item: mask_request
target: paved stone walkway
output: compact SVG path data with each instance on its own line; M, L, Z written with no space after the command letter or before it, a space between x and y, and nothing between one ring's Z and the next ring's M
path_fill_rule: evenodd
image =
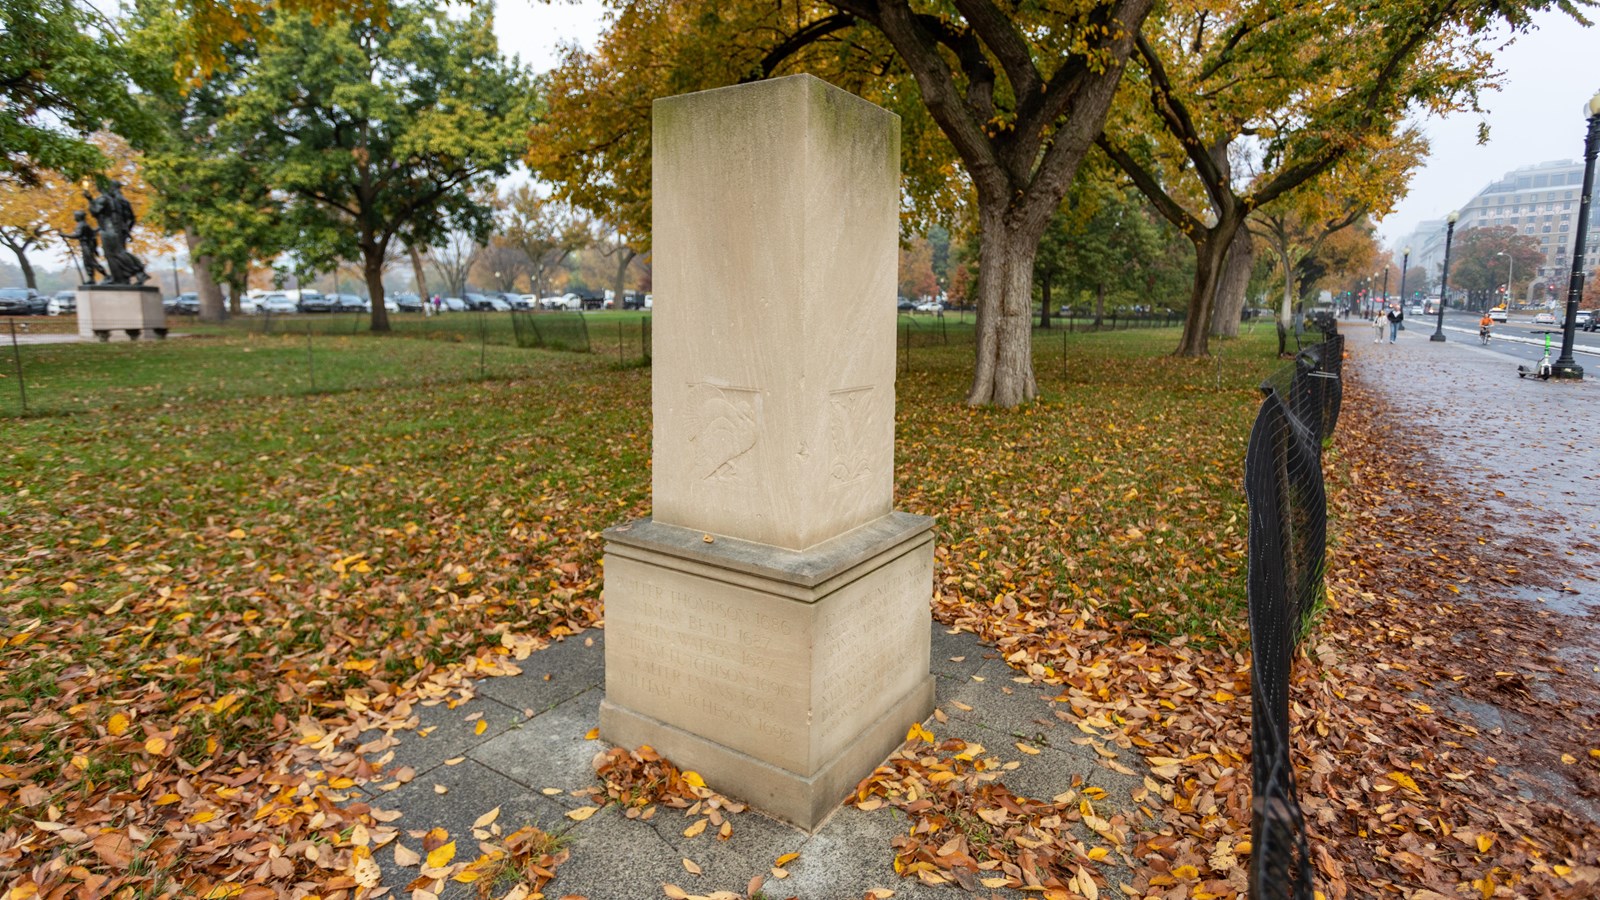
M688 839L681 834L688 821L677 811L661 807L650 822L626 819L615 804L578 823L564 817L565 812L591 803L571 792L596 784L590 760L607 745L585 737L596 725L604 686L603 631L594 630L536 652L520 664L522 675L479 680L474 699L456 708L420 707L418 731L399 731L388 770L409 766L417 773L410 783L369 798L375 807L404 813L391 824L402 831L401 843L420 854L422 833L442 826L458 844L458 853L472 855L472 825L480 815L499 807L497 823L505 834L529 824L569 836L571 856L543 892L550 899L576 894L593 900L646 900L663 897L668 882L701 897L720 890L741 893L754 875L769 873L763 895L777 900L856 900L872 887L893 890L895 898L951 898L970 895L953 886L930 886L895 875L890 840L906 830L905 816L888 806L869 812L843 806L813 835L751 811L732 816L733 838L720 843L710 831ZM1106 818L1133 808L1128 798L1143 780L1115 772L1088 747L1071 742L1082 733L1056 715L1050 700L1058 688L1015 683L1016 672L973 636L932 625L932 669L937 679L937 703L948 721L931 716L923 723L940 741L954 736L985 745L990 754L1019 764L1001 779L1016 794L1049 799L1072 788L1074 777L1108 791L1099 813ZM401 897L419 869L397 866L390 846L377 852L385 884ZM769 877L775 859L793 851L801 854L784 881ZM475 886L447 883L442 897L475 897ZM1118 762L1143 773L1143 764L1134 753L1121 753ZM1014 749L1021 737L1041 751L1031 756ZM1127 874L1106 861L1101 869L1118 882ZM1023 897L1019 891L984 891L979 896ZM704 871L698 877L687 872L681 860L690 859ZM481 736L475 733L479 717L489 724Z
M1569 607L1600 608L1600 556L1594 548L1600 544L1600 357L1577 356L1587 378L1577 382L1517 377L1517 359L1469 336L1449 333L1445 342L1430 342L1431 329L1403 331L1396 344L1373 344L1368 327L1346 322L1344 332L1351 357L1345 370L1362 384L1377 391L1398 414L1397 424L1422 429L1427 433L1439 477L1452 480L1490 509L1493 522L1485 522L1485 537L1495 544L1534 538L1563 544L1577 593L1543 597L1546 602Z

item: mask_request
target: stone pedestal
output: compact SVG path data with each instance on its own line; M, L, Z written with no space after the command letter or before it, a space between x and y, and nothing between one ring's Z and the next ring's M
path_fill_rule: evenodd
M606 552L607 698L601 709L601 736L623 746L651 745L716 788L810 830L932 710L928 631L932 568L931 520L892 511L899 150L898 117L808 75L656 100L654 108L654 221L653 518L609 530Z
M606 740L629 748L648 743L677 764L699 771L713 787L806 829L817 827L858 782L902 742L910 725L929 715L935 688L929 669L929 601L932 559L931 519L899 512L801 553L724 537L705 544L701 532L645 520L606 532L606 698L601 707L601 731Z
M103 341L107 341L113 331L124 331L130 339L137 340L146 332L161 340L167 333L167 323L160 290L156 287L119 284L107 285L79 285L76 291L76 300L79 334L86 337L92 335Z

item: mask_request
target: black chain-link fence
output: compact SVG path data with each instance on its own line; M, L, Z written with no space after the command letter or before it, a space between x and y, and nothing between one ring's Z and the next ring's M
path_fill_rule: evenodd
M1261 384L1264 400L1250 436L1245 465L1245 491L1249 507L1248 598L1253 661L1252 717L1253 843L1250 871L1250 895L1257 900L1310 900L1314 896L1312 866L1290 758L1289 686L1295 651L1323 590L1327 519L1321 450L1336 426L1342 395L1343 340L1329 321L1324 342L1301 349L1294 361Z
M554 315L513 311L510 317L517 346L585 353L592 351L587 320L582 313Z

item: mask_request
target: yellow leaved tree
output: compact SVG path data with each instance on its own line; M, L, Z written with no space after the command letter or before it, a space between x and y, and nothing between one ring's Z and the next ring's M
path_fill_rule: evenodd
M75 229L73 212L87 209L83 183L71 181L59 172L41 171L36 184L30 185L13 180L0 181L0 243L14 254L28 287L38 288L33 260L40 259L76 265L76 247L66 236ZM109 163L102 176L121 181L123 192L140 218L147 205L148 187L141 173L139 157L120 137L102 132L91 140ZM171 252L171 243L165 234L148 227L141 227L135 230L128 249L142 258ZM87 218L91 227L96 224L92 218Z

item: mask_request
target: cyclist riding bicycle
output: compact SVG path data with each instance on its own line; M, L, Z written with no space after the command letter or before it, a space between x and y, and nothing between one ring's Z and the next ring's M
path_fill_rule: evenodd
M1493 319L1486 312L1480 320L1480 337L1485 338L1489 336L1493 323Z

